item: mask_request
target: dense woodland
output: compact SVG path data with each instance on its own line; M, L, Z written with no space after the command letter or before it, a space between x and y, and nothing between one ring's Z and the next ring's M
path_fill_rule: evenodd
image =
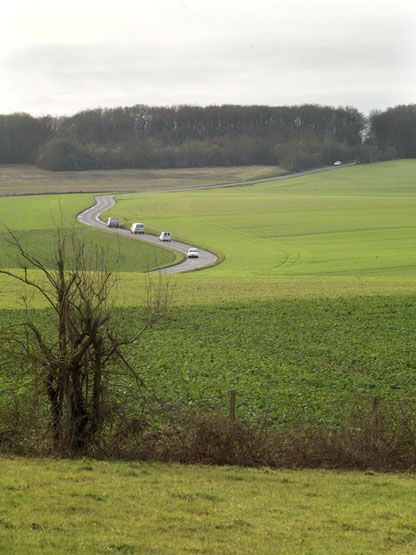
M188 105L169 107L153 107L142 105L120 108L86 110L71 116L48 116L35 118L25 112L0 116L0 164L29 163L48 170L59 171L129 168L164 168L269 164L277 164L293 171L329 164L338 159L345 161L356 159L364 161L416 157L416 104L411 104L372 112L368 118L352 107L334 107L310 105L275 107L230 105L201 107Z

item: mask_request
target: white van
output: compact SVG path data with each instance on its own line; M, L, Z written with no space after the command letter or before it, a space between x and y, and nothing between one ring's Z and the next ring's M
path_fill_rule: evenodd
M118 228L119 226L119 222L118 218L113 217L109 217L107 221L107 227L112 228Z
M144 224L142 223L133 223L130 229L132 234L144 234Z
M159 240L162 241L171 241L171 232L167 231L162 231L159 237Z

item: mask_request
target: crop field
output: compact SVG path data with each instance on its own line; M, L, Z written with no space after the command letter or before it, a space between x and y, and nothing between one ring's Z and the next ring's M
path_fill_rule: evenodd
M166 221L174 234L224 254L223 262L210 270L169 278L173 298L170 324L150 336L131 353L132 361L140 360L140 372L159 396L185 407L208 405L221 411L226 405L230 389L237 389L239 410L242 416L257 417L266 413L277 419L290 410L313 422L337 420L355 400L368 398L411 399L416 389L414 353L416 349L416 319L414 297L416 279L416 161L403 161L352 168L237 189L122 197L111 213L130 221L139 218L157 230ZM146 296L147 279L139 272L158 263L169 263L169 251L148 247L137 242L82 228L85 237L93 237L106 249L118 275L119 321L129 325L137 320L137 308ZM37 252L49 253L57 214L61 214L69 228L78 212L92 202L91 195L4 198L1 202L1 221L18 231ZM0 292L1 322L19 319L19 314L7 309L18 307L22 291L17 284L2 275ZM2 236L1 263L13 267L10 247ZM300 255L289 264L293 245ZM35 297L34 307L45 306Z
M140 371L159 396L188 407L207 404L221 410L231 389L238 390L241 415L255 417L267 412L277 418L290 408L315 421L337 419L353 400L362 397L410 398L416 388L414 354L416 337L414 295L416 280L416 161L403 161L352 168L237 189L123 197L111 212L128 222L139 218L155 228L170 227L174 234L225 255L222 263L211 269L169 279L173 297L172 321L130 353L134 360L140 360ZM46 257L51 249L57 213L69 229L75 221L75 214L92 202L91 195L2 198L0 220L18 232L35 251ZM121 323L137 321L135 306L143 304L148 280L140 272L155 265L170 263L170 252L77 226L85 237L93 237L109 254L109 261L117 271ZM7 309L17 308L22 289L8 278L1 277L0 306ZM3 233L0 252L3 266L13 267L13 255ZM3 309L0 320L18 319L19 315ZM42 301L34 297L34 306L42 308Z
M142 170L138 169L97 171L51 172L27 165L0 166L0 196L55 193L106 192L116 192L168 190L177 188L202 187L216 184L231 183L280 175L288 172L277 166L251 166L198 168Z
M331 425L361 406L368 408L375 397L394 402L415 403L416 378L416 303L413 297L356 297L345 299L279 300L177 308L171 310L168 321L148 334L128 352L128 358L158 398L181 409L211 409L227 415L230 390L237 390L237 415L252 420L270 419L279 422L292 417L310 424ZM141 320L141 315L137 308L120 308L115 318L125 333L132 333ZM24 316L20 310L2 310L0 314L0 325L16 323ZM38 315L40 326L46 326L51 312L39 310ZM6 387L0 397L0 403L8 403L9 393ZM125 385L129 391L135 385Z
M249 470L232 467L227 468L81 460L66 461L0 458L0 499L2 510L0 517L0 552L9 554L26 553L48 555L59 553L99 554L104 553L207 553L211 554L252 553L285 553L290 554L323 553L414 554L416 539L414 497L416 493L414 476L409 475L367 474L355 472Z

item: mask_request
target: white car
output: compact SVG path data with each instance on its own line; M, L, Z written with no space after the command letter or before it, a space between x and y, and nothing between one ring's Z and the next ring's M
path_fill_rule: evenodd
M342 162L338 160L339 161L336 161L332 164L335 166L341 166L342 164Z
M199 252L197 248L189 248L187 252L187 258L199 258Z
M162 231L159 237L159 240L162 241L171 241L171 232L167 231Z
M133 223L130 229L132 234L144 234L144 224L142 223Z

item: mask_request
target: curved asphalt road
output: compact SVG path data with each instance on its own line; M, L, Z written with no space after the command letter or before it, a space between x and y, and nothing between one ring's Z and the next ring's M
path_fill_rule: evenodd
M86 225L92 226L103 230L128 236L133 239L140 240L159 245L163 245L186 255L190 245L175 241L161 243L158 237L148 234L131 234L130 231L120 228L107 228L106 224L100 219L100 215L106 210L116 204L114 195L95 196L96 204L82 212L77 217L78 221ZM199 259L187 259L175 265L155 271L155 272L172 273L180 273L208 267L217 263L218 257L214 254L208 251L198 248L199 252ZM194 189L215 188L221 188L241 186L254 184L271 181L279 181L320 172L325 171L337 170L340 166L334 166L332 165L305 171L297 173L287 174L280 176L268 178L264 178L243 182L197 187ZM157 192L177 192L183 190L189 191L193 188L180 188ZM351 166L356 164L356 162L351 162L342 165L341 167Z
M87 225L99 228L99 229L129 237L133 239L152 243L159 246L163 245L186 255L188 250L192 245L185 244L177 241L165 242L160 242L158 237L148 234L133 234L128 230L121 228L107 228L106 224L99 218L102 213L116 204L114 195L105 195L101 196L95 196L96 204L82 212L77 217L78 221ZM187 259L175 265L155 271L157 272L170 273L180 273L208 267L214 265L218 261L218 257L214 254L208 251L198 248L199 252L199 259Z

